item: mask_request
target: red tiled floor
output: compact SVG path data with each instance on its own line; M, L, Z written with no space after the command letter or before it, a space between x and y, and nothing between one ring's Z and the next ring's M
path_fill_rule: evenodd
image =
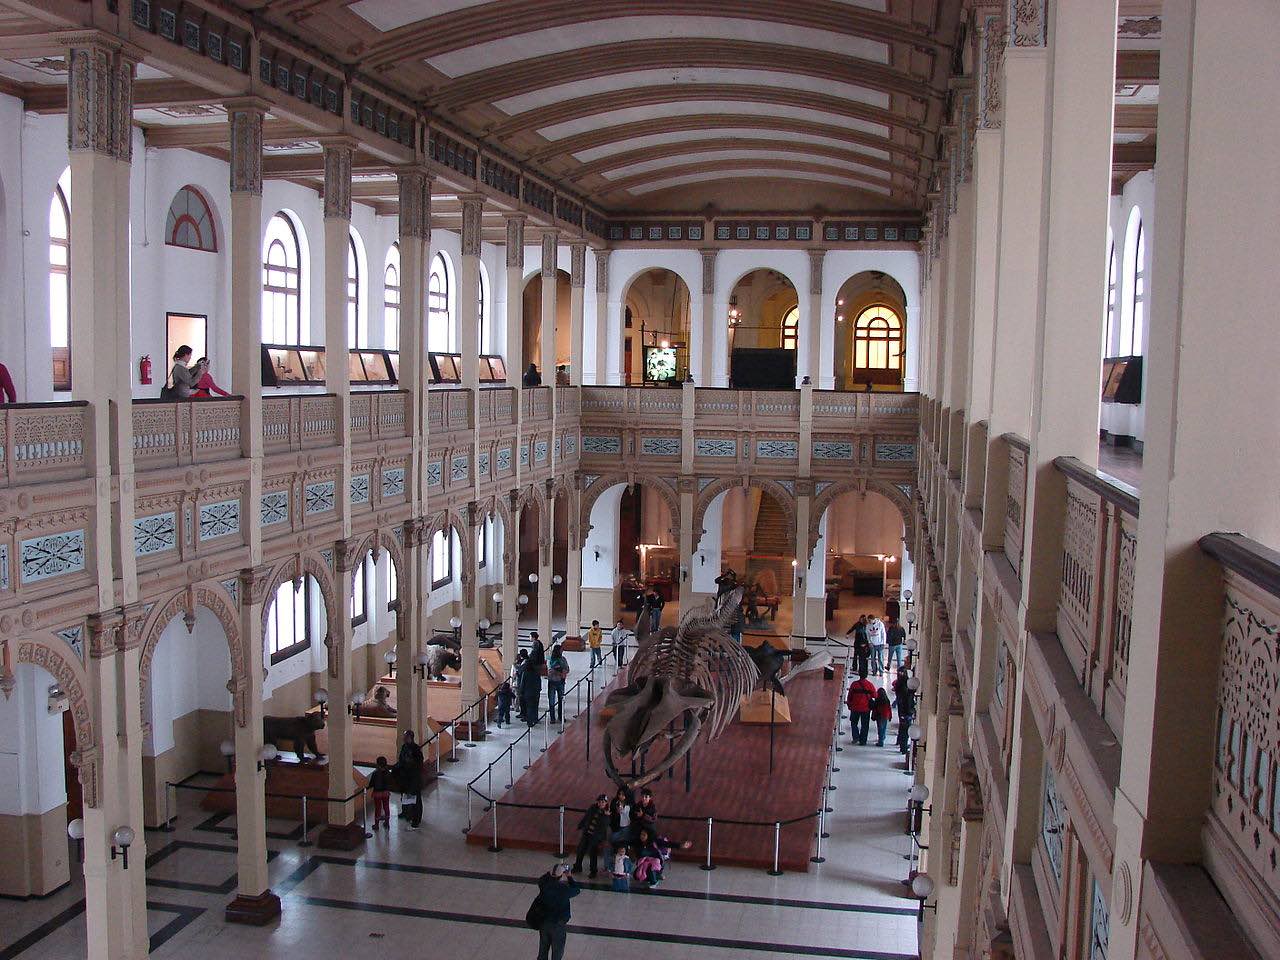
M842 687L841 670L833 680L824 680L822 671L809 672L787 687L793 723L775 727L774 770L769 772L769 728L733 722L717 742L699 741L692 752L692 791L684 791L684 763L674 776L653 784L662 831L676 839L691 839L693 849L676 855L678 859L701 861L706 855L706 818L714 817L712 862L764 867L772 864L775 831L770 824L814 813L820 805L829 745ZM591 725L591 758L585 756L586 712L540 755L541 735L535 736L535 761L528 771L521 770L525 754L523 744L515 750L516 786L501 795L498 830L501 845L556 851L560 806L584 808L601 792L614 794L600 758L601 726L593 715ZM816 820L811 818L781 828L779 859L783 870L807 871L815 840ZM474 826L468 842L491 843L492 821L486 814ZM576 844L578 815L571 810L565 813L565 846L570 853ZM506 783L507 763L505 759L493 770L495 793ZM551 809L508 808L507 803L538 804ZM722 821L762 821L766 826L745 826Z

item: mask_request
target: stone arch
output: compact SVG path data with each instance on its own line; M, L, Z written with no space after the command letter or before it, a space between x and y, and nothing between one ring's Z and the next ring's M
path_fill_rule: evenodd
M497 517L502 523L503 536L502 569L505 580L514 581L518 576L518 572L514 570L515 559L518 554L518 547L513 551L513 545L518 541L515 518L519 511L514 498L502 495L494 495L480 501L481 515L486 518Z
M193 626L196 607L203 607L213 614L222 627L230 655L231 673L226 689L231 693L233 714L237 726L243 727L247 724L248 656L241 639L237 604L219 583L201 582L178 591L153 609L144 624L139 669L140 701L144 710L148 710L151 699L150 681L153 658L162 633L179 612L189 616Z
M437 532L451 530L459 539L461 567L459 579L463 589L463 602L468 605L474 601L475 579L475 545L473 532L453 508L435 513L430 519L424 534L424 542L430 550L431 542Z
M903 518L905 543L908 549L914 538L914 514L911 498L895 485L878 479L862 477L856 477L832 483L815 496L811 507L806 549L806 555L810 562L818 541L821 519L835 499L848 492L873 492L884 496L898 509Z
M326 619L326 635L323 641L330 652L330 675L336 676L336 665L333 660L331 639L333 626L337 621L337 603L335 595L335 579L330 561L316 554L305 553L292 556L279 563L271 575L263 606L261 630L264 639L266 635L266 625L275 601L275 596L281 584L309 574L316 580L324 604Z
M361 556L367 551L379 549L385 549L390 557L399 584L407 584L403 549L397 538L386 530L376 529L361 541L356 552L357 557ZM353 568L350 574L353 586L357 570Z
M658 478L619 473L596 478L582 494L579 510L580 522L579 526L581 541L584 542L593 528L590 520L592 511L599 497L607 490L619 484L647 486L659 494L667 504L671 520L670 532L672 545L679 545L680 517L680 497L678 491L668 483Z
M782 508L788 519L788 543L794 553L796 549L796 514L794 493L778 481L758 476L740 477L717 479L700 492L696 501L693 522L693 550L697 551L705 531L703 524L707 510L720 495L734 488L756 488L772 497Z
M55 636L19 638L16 643L17 652L16 663L35 666L49 673L67 695L76 737L76 749L70 759L77 770L82 789L83 802L86 807L95 808L99 806L99 772L100 746L97 739L89 697L90 688L86 669L65 641Z

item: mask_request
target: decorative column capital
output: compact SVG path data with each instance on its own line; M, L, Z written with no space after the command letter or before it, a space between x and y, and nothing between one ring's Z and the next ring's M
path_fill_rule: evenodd
M239 193L260 196L262 192L263 126L267 105L265 101L254 99L229 102L224 105L230 122L230 191L234 194Z
M555 231L547 231L542 234L541 241L541 275L544 280L551 280L555 278L557 269L558 256L559 234Z
M702 295L707 296L714 294L715 276L718 250L714 248L699 249L701 259L702 277Z
M355 150L354 141L347 138L322 141L324 170L324 218L350 220L352 207L352 164Z
M140 648L143 641L143 632L147 618L147 609L140 601L121 607L125 627L117 633L118 650L125 652Z
M523 270L524 264L525 229L527 218L525 214L505 214L504 218L506 227L506 266Z
M977 71L977 125L979 129L999 129L1002 124L1002 80L1004 52L1006 45L1006 29L1003 3L979 6L975 14L977 29L975 42L977 46L975 60Z
M414 165L397 169L399 201L398 224L400 238L430 239L430 221L432 176L421 166Z
M114 608L109 610L90 615L87 621L89 641L88 652L91 659L101 659L115 655L120 645L120 636L124 628L124 608Z
M1008 45L1013 47L1030 48L1044 48L1047 44L1047 0L1009 0L1010 20L1009 24Z
M586 241L575 241L570 243L571 263L571 289L583 289L585 285L585 266L587 245Z
M68 46L68 150L73 151L91 151L126 162L132 159L132 114L134 73L137 61L104 36L89 35L70 38Z
M810 265L809 292L811 296L820 295L822 291L822 273L826 252L825 248L812 248L807 251Z
M350 573L354 571L359 561L361 552L360 548L362 541L357 536L343 540L335 541L335 558L338 571L344 574Z
M609 288L609 274L610 250L597 248L594 252L596 261L596 291L599 296L606 296Z
M238 572L240 593L244 603L253 606L261 606L267 602L269 592L274 579L273 575L274 569L271 565L263 564L254 567L243 568Z
M480 256L481 250L481 232L483 208L486 198L480 194L464 194L459 197L462 203L461 252L463 256Z

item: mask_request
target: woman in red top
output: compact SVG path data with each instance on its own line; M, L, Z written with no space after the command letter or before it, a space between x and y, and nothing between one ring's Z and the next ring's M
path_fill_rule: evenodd
M199 398L208 398L212 392L224 397L228 397L232 395L221 389L215 382L209 372L209 362L207 357L203 357L198 360L196 365L199 375L192 396Z
M6 366L0 362L0 402L13 403L17 402L16 391L12 379Z
M878 691L872 709L872 715L877 727L877 747L883 747L889 722L892 717L892 703L886 690L882 686Z

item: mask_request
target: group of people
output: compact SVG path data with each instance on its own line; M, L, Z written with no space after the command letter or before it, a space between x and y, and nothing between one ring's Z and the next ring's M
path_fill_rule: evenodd
M398 789L402 796L401 808L398 817L407 820L410 827L416 830L420 825L423 811L421 793L425 756L421 746L416 742L414 730L407 730L404 734L395 765L389 765L386 756L377 756L375 767L369 776L367 785L374 803L373 830L378 830L380 823L387 832L390 828L390 799L392 791Z
M206 398L214 394L225 397L231 395L218 386L210 373L208 357L202 357L192 363L193 349L185 344L180 346L173 356L173 364L168 381L161 391L161 399L178 400L197 398Z
M883 618L863 613L845 634L853 637L853 656L859 673L879 675L887 673L895 666L901 667L904 663L907 635L895 616Z
M858 678L852 682L847 692L845 702L850 712L853 743L860 745L867 745L871 723L874 719L877 734L876 747L884 747L889 725L895 713L898 719L897 744L900 753L905 755L909 749L908 729L915 718L915 695L908 685L908 669L904 666L899 668L892 686L892 696L883 686L879 687L869 679L865 667L860 669Z
M497 690L497 723L500 728L512 722L511 710L514 703L517 719L532 727L541 719L539 707L542 690L542 676L547 680L547 719L551 722L561 722L563 717L563 703L570 667L561 644L555 643L547 653L537 631L532 631L530 649L518 651L509 675ZM588 645L591 650L591 668L603 663L603 632L598 620L593 620L588 636ZM620 618L611 632L614 656L620 667L625 661L626 631Z

